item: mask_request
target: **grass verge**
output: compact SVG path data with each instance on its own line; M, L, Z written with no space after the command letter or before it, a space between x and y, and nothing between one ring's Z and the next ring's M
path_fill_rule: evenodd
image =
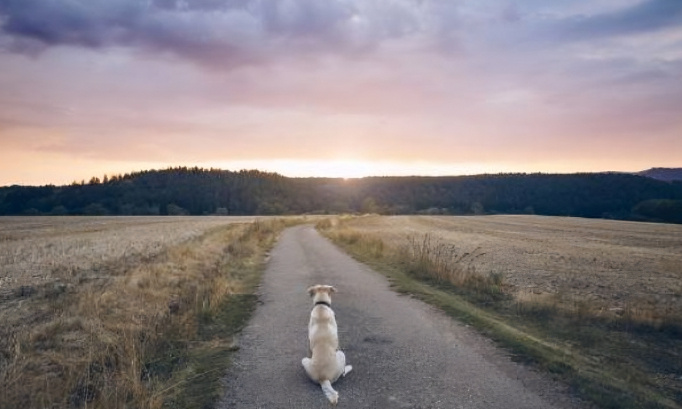
M666 323L654 325L638 320L635 314L609 318L592 315L582 301L574 301L574 308L566 309L562 304L522 302L509 295L502 274L476 271L476 259L481 255L477 252L460 253L450 244L439 241L428 235L417 237L406 235L402 244L396 244L395 240L385 241L381 236L352 229L353 218L319 221L317 229L358 259L387 276L396 290L416 297L439 308L454 318L469 324L511 351L517 360L532 363L572 385L578 394L603 408L680 408L682 395L678 380L682 363L679 352L682 346L679 323L673 318Z
M122 260L99 268L107 274L86 271L76 272L68 283L51 284L18 293L13 298L1 300L5 308L15 308L24 314L25 319L1 330L4 338L0 352L0 408L208 408L220 394L220 379L235 348L233 337L245 324L256 305L255 289L259 283L267 253L283 228L296 222L291 219L263 221L216 228L197 238L168 248L153 257Z

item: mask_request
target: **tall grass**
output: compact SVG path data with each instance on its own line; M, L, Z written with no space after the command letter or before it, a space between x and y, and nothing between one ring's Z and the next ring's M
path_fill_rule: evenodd
M56 288L51 284L36 288L32 294L3 300L3 309L21 311L25 321L0 329L0 336L5 337L0 354L0 408L121 408L204 407L218 393L219 379L233 349L232 336L244 323L255 303L254 289L258 282L266 253L285 224L282 220L235 225L213 229L201 236L167 248L154 256L112 262L95 268L104 269L108 274L92 274L97 279L87 279L86 271L75 274L73 280Z
M408 235L406 239L407 243L397 255L408 268L408 272L420 279L434 280L451 284L458 287L463 287L481 294L500 295L504 284L504 274L497 272L492 272L485 274L478 272L476 266L476 260L486 254L480 248L476 248L471 252L463 251L453 244L444 241L427 232L421 236L415 235Z
M326 219L317 223L316 227L335 241L342 244L356 253L360 253L373 259L400 264L407 273L416 278L423 280L445 283L474 292L479 296L490 297L496 297L501 296L504 285L504 274L497 272L482 273L476 270L476 260L485 255L479 248L467 252L450 243L448 243L429 233L421 235L408 234L397 242L387 242L380 236L361 232L339 225L339 221L334 219Z

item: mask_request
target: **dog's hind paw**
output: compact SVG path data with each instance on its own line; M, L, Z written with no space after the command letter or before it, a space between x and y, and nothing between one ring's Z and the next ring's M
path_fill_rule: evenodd
M344 369L343 375L341 375L345 377L353 368L352 365L346 365Z

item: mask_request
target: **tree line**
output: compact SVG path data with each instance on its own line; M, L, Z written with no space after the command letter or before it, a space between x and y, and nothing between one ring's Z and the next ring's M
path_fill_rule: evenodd
M64 186L13 186L0 188L0 215L265 215L359 213L400 214L531 214L671 222L682 223L682 182L665 182L637 175L614 173L544 174L504 174L446 177L373 177L347 180L334 178L288 178L278 174L252 170L235 172L216 169L179 167L103 177Z

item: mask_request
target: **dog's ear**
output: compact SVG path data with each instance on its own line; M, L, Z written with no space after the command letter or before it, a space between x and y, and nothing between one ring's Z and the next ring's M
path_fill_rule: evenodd
M316 289L317 286L311 286L307 289L307 293L308 292L310 296L313 296L316 291L317 287Z
M337 292L336 288L332 286L329 286L328 288L330 293L334 293Z

